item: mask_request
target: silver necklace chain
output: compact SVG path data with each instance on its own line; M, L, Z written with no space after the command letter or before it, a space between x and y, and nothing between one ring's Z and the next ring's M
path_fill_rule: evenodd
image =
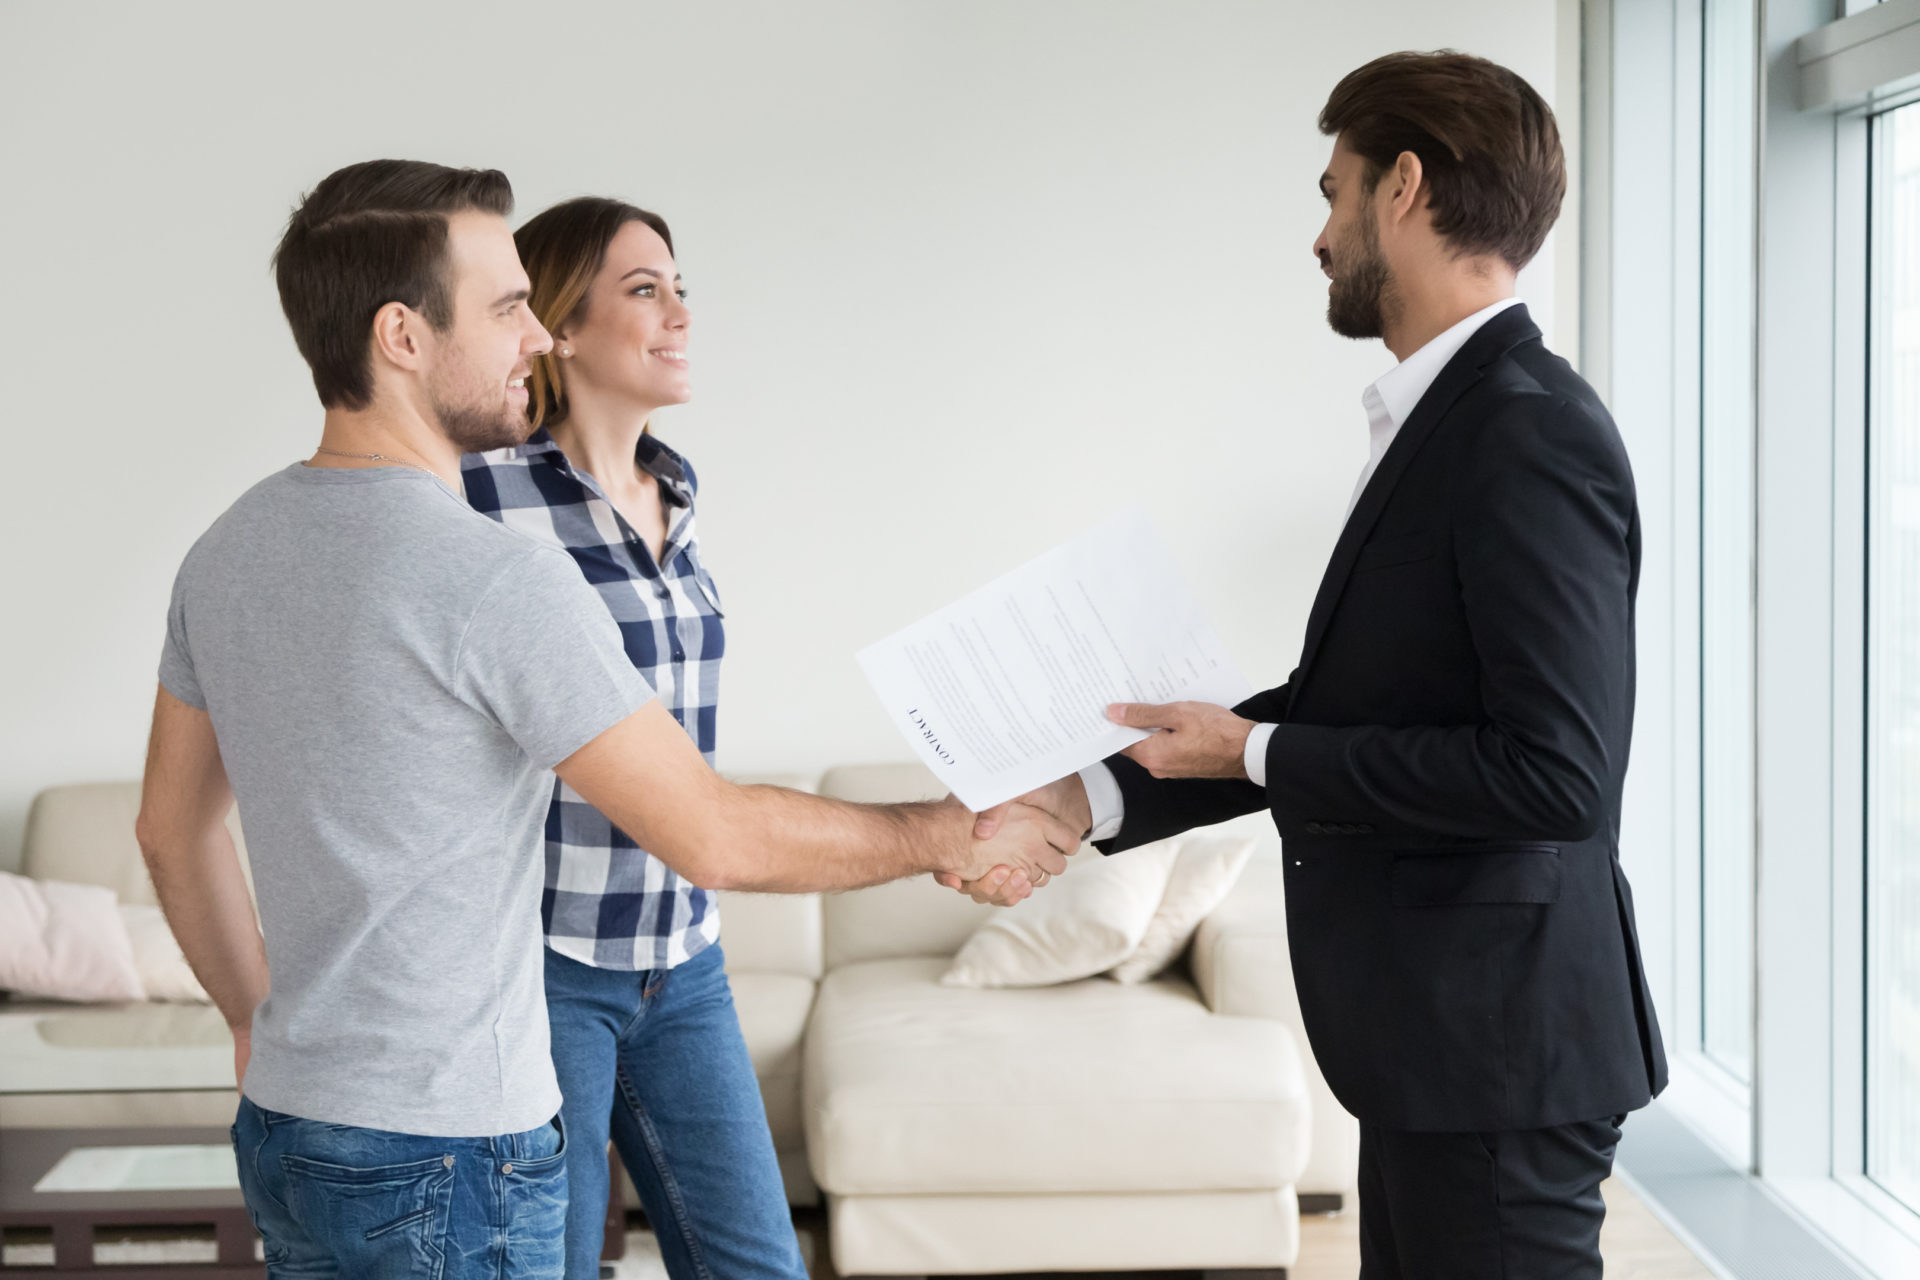
M360 453L341 451L321 446L315 446L316 452L333 456L381 461L408 467L425 472L437 479L441 479L437 472L428 467L419 464L377 453Z

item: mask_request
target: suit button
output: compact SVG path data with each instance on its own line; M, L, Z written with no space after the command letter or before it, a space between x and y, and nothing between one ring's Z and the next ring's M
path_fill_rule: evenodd
M1316 822L1307 822L1304 828L1306 834L1315 836L1325 834L1325 829L1322 823Z

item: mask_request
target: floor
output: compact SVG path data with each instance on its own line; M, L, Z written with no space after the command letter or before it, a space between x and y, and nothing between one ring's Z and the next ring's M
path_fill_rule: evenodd
M1617 1178L1601 1184L1609 1212L1602 1229L1602 1253L1608 1280L1713 1280L1714 1274ZM1303 1218L1300 1260L1288 1273L1289 1280L1354 1280L1358 1271L1358 1238L1357 1215L1347 1214Z
M1602 1186L1610 1210L1601 1239L1609 1280L1712 1280L1713 1275L1624 1184L1612 1179ZM1358 1270L1357 1217L1350 1212L1337 1215L1311 1215L1302 1219L1300 1259L1289 1271L1289 1280L1354 1280ZM211 1261L211 1239L135 1239L105 1249L99 1262L133 1263ZM628 1232L626 1256L614 1267L617 1280L665 1280L666 1273L652 1235L641 1228ZM825 1255L823 1226L819 1214L802 1212L796 1218L802 1251L817 1280L835 1280ZM51 1243L35 1239L8 1242L0 1251L0 1266L47 1266L52 1262ZM1192 1280L1180 1273L1156 1273L1163 1280ZM1114 1280L1118 1278L1084 1275L1073 1280Z
M1695 1257L1625 1185L1613 1178L1602 1185L1609 1212L1602 1234L1602 1251L1609 1280L1713 1280L1714 1273ZM1289 1280L1354 1280L1358 1272L1357 1216L1350 1212L1337 1215L1312 1215L1302 1218L1300 1259L1288 1272ZM657 1247L649 1233L637 1230L628 1234L628 1253L615 1270L618 1280L666 1280ZM819 1246L825 1241L816 1219L803 1213L796 1220L803 1252L817 1280L835 1280ZM1176 1273L1157 1273L1167 1280L1191 1280ZM1118 1278L1086 1275L1073 1280L1114 1280Z

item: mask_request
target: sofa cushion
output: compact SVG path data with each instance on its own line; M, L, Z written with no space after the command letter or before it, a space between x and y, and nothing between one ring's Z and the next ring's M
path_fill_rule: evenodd
M717 895L728 974L748 972L781 973L817 980L823 971L821 908L819 894L769 894L722 892ZM773 785L809 793L816 791L816 777L791 773L728 773L727 780L744 785ZM779 856L776 850L767 856Z
M172 929L158 906L121 903L117 908L131 943L133 958L146 999L153 1001L171 1001L206 1004L211 1003L211 998L187 962Z
M0 871L0 989L25 995L73 1001L126 1001L143 999L145 995L128 932L113 892L97 885L39 880Z
M1187 981L1171 977L1128 988L1101 977L1047 989L979 990L941 986L943 959L911 958L854 964L832 970L823 982L807 1037L805 1081L807 1142L815 1179L832 1194L1072 1193L1280 1188L1290 1184L1308 1155L1309 1113L1298 1049L1288 1029L1274 1021L1213 1016Z
M213 1005L136 1002L113 1005L75 1005L12 999L0 1001L0 1091L43 1093L184 1090L225 1090L231 1104L234 1088L232 1039L223 1016Z
M1171 966L1186 949L1200 923L1227 898L1256 846L1254 838L1241 836L1190 836L1180 841L1178 857L1159 904L1137 948L1111 971L1112 978L1123 983L1135 983L1155 978Z
M827 969L854 962L912 956L952 956L997 909L975 903L966 895L941 887L926 875L851 892L829 895L822 901ZM831 769L820 779L819 794L860 803L894 803L939 799L948 791L924 765L910 763L842 766Z
M944 985L966 987L1024 987L1054 985L1100 974L1127 960L1142 942L1163 898L1181 846L1175 839L1147 844L1110 859L1089 852L1086 865L1071 867L1069 873L1013 908L997 912L962 946L942 980Z
M873 887L826 896L822 902L826 967L831 970L850 963L911 957L951 958L999 908L977 904L964 894L940 886L929 876L919 876Z
M823 972L821 903L819 895L722 892L717 895L721 922L721 938L729 974L753 972L787 975L816 981Z
M156 905L156 899L133 830L140 803L139 780L53 786L36 794L28 813L22 847L22 872L35 878L94 884L114 890L122 903ZM230 809L226 821L251 889L250 868L236 810Z

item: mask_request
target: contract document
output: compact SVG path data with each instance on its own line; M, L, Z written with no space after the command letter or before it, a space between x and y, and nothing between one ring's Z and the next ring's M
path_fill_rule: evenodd
M1143 508L1133 508L859 653L859 661L886 709L923 761L971 810L984 810L1085 767L1149 735L1107 720L1109 703L1197 701L1233 706L1253 692L1228 655Z

